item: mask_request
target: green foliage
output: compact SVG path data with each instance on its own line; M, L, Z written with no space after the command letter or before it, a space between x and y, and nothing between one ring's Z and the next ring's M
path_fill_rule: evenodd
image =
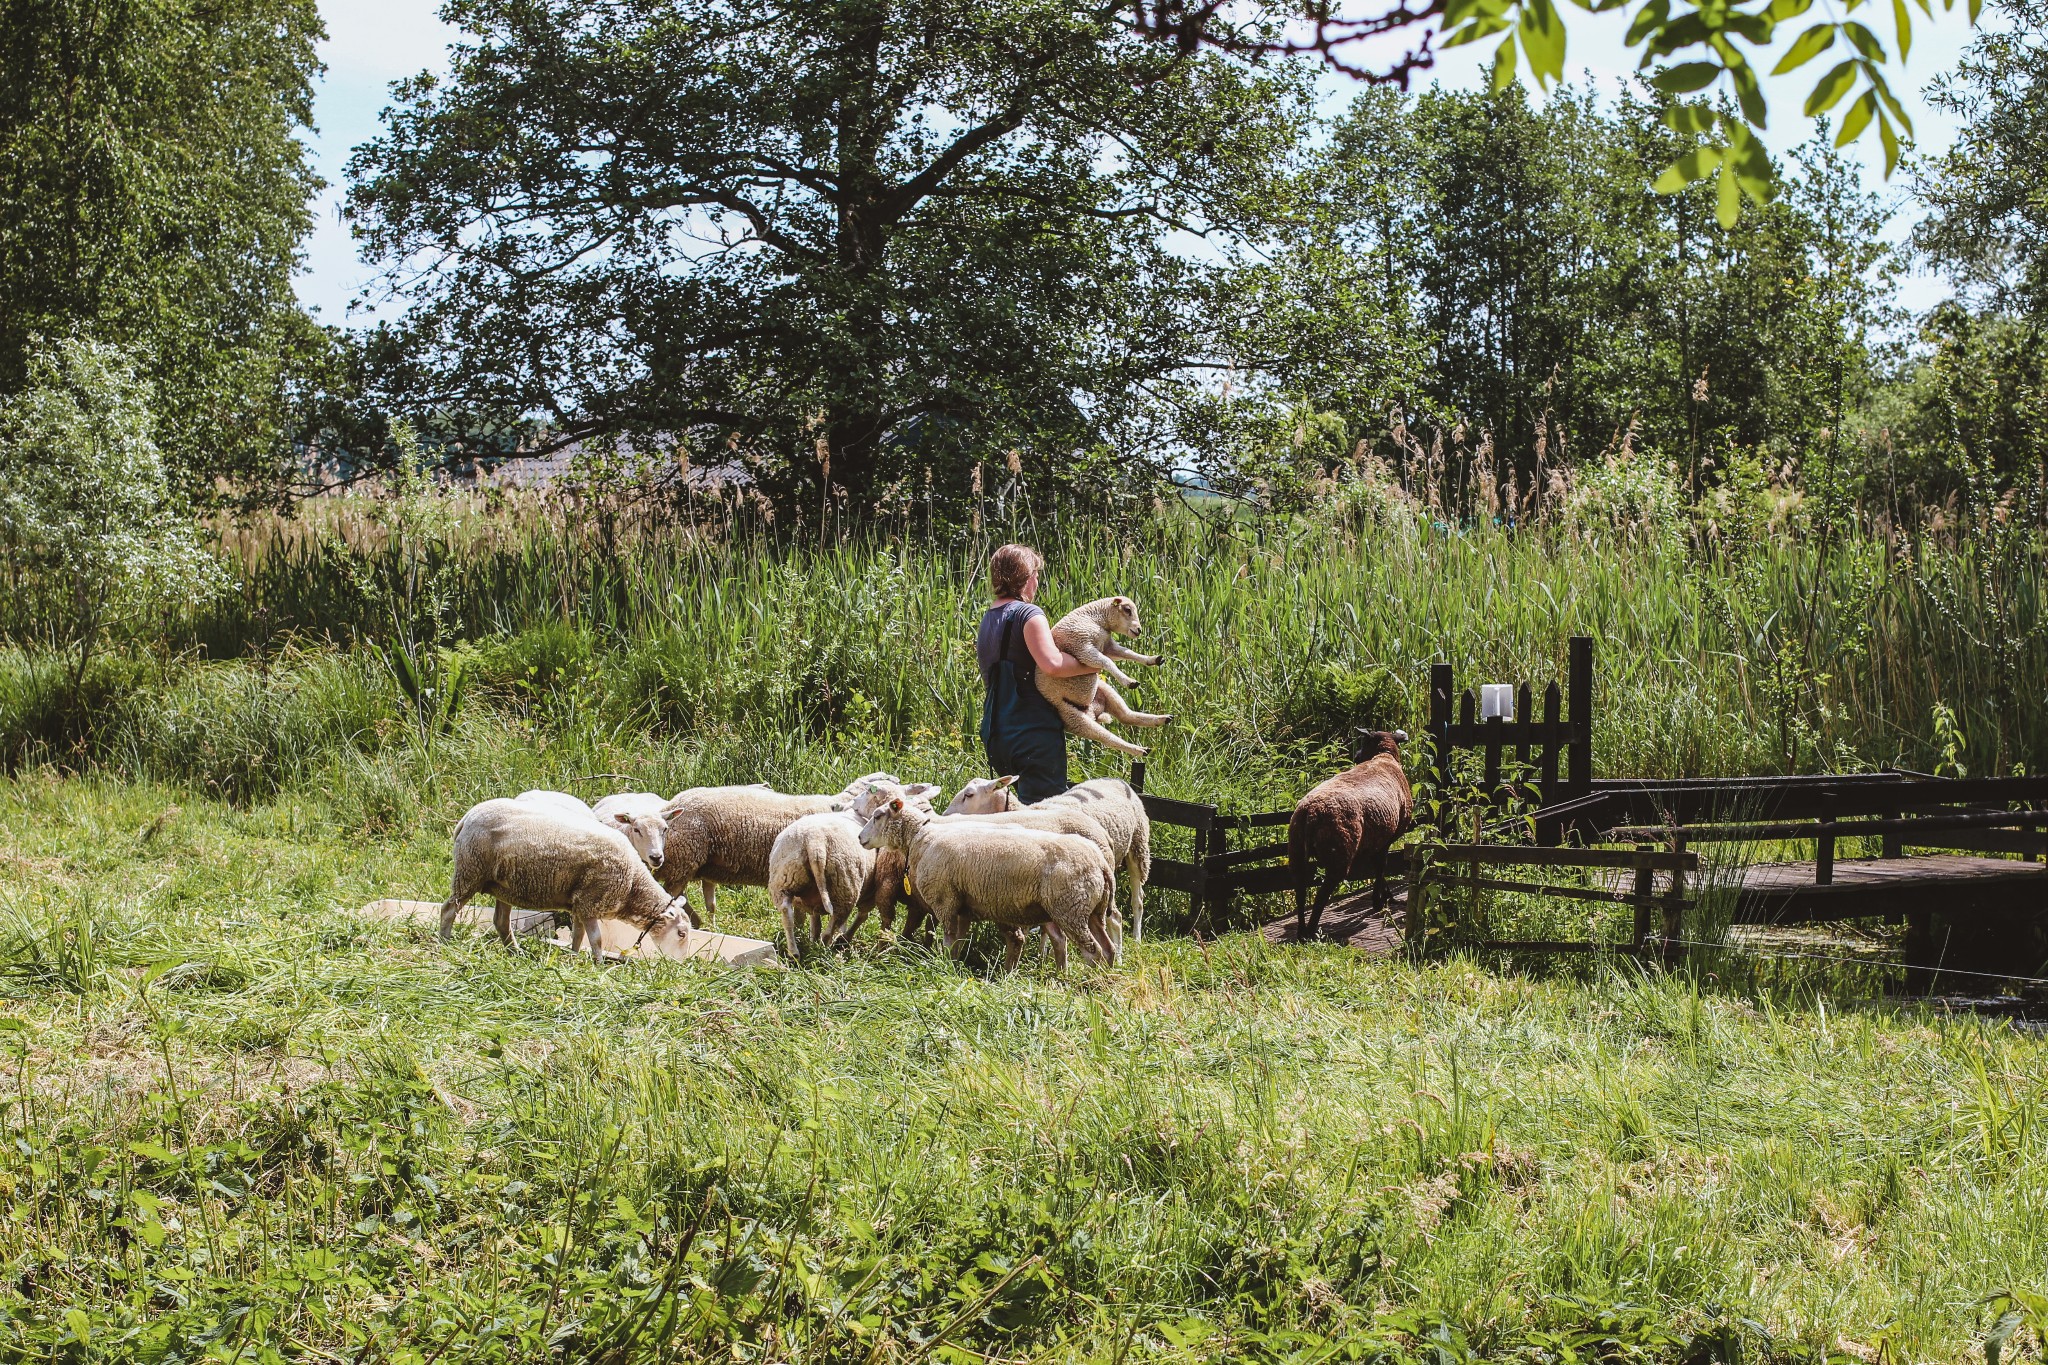
M397 285L411 307L380 345L384 396L409 411L461 405L558 416L550 440L641 443L673 461L678 441L699 465L742 460L783 521L869 520L932 500L957 508L1018 450L1036 486L1132 482L1128 452L1151 449L1208 329L1203 302L1217 272L1166 248L1176 228L1227 231L1254 213L1266 168L1289 148L1307 119L1301 72L1147 44L1107 11L1057 0L883 7L847 0L790 10L762 3L487 0L451 11L466 33L448 77L403 84L383 137L356 154L350 212L372 253L390 266L425 254L443 264ZM1077 466L1076 454L1113 448L1127 458Z
M1699 102L1675 105L1665 111L1665 125L1686 138L1689 147L1655 179L1657 193L1674 193L1712 177L1717 219L1724 229L1738 225L1744 200L1762 208L1776 190L1776 172L1756 133L1767 124L1767 105L1749 49L1769 48L1780 26L1809 11L1812 0L1762 0L1750 7L1725 2L1675 7L1667 0L1648 0L1633 8L1625 42L1643 50L1640 65L1655 88L1670 96L1692 95L1723 82L1735 108ZM1811 119L1831 111L1860 81L1865 89L1844 116L1836 146L1853 141L1875 121L1885 154L1887 177L1898 168L1903 142L1913 138L1912 122L1892 92L1884 71L1889 59L1881 40L1860 20L1832 17L1804 28L1774 67L1773 76L1796 70L1840 42L1851 55L1820 76L1802 110ZM1565 69L1566 31L1554 0L1450 0L1443 11L1444 46L1457 46L1503 33L1493 68L1492 88L1497 94L1515 81L1519 49L1541 86L1562 81ZM1902 63L1912 43L1913 19L1905 0L1894 0L1891 16ZM1573 0L1581 8L1595 12L1631 9L1626 0ZM1969 19L1974 24L1983 0L1969 0ZM1918 0L1924 18L1934 18L1930 0ZM1850 0L1845 15L1859 9L1864 0ZM1942 0L1945 12L1954 10L1954 0Z
M0 197L0 399L30 383L34 338L84 335L119 345L154 390L158 437L173 485L190 499L215 497L217 476L253 496L271 495L293 472L283 433L293 378L331 344L300 310L291 285L317 184L297 133L309 125L320 23L313 0L115 0L9 0L0 6L0 164L8 168L7 190Z
M1767 447L1799 461L1813 487L1843 485L1820 476L1835 465L1843 417L1868 401L1887 358L1872 349L1894 317L1888 303L1898 256L1882 239L1887 214L1822 138L1799 149L1791 189L1729 231L1716 224L1711 192L1653 195L1642 182L1679 144L1657 117L1672 105L1564 89L1536 110L1518 88L1498 95L1365 93L1332 128L1326 145L1306 150L1282 200L1287 230L1259 243L1259 258L1233 278L1227 354L1245 376L1206 415L1212 436L1196 444L1211 482L1232 492L1292 490L1359 458L1358 443L1413 484L1431 460L1460 514L1481 475L1540 503L1551 476L1623 441L1681 465L1690 499L1711 490L1728 447ZM1491 469L1475 469L1473 453L1485 445Z
M1956 71L1935 82L1930 101L1961 125L1949 150L1921 166L1916 189L1931 210L1915 230L1916 242L1959 284L1987 292L1992 306L2048 317L2048 165L2048 9L2037 0L1996 0L1997 26L1979 36Z
M1632 452L1625 447L1602 460L1582 466L1571 481L1561 514L1565 526L1595 538L1632 539L1669 546L1683 542L1689 530L1688 510L1675 466L1663 465L1647 454Z
M10 636L24 642L49 642L73 655L72 674L76 685L106 636L134 627L150 615L200 605L226 588L227 577L172 493L154 437L153 394L117 350L103 343L69 340L54 345L35 344L23 388L0 404L0 552L5 552L10 591L5 619Z

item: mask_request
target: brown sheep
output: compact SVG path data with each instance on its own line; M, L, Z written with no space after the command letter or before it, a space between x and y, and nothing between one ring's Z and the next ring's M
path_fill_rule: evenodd
M1374 879L1374 913L1385 903L1387 851L1396 838L1413 826L1413 797L1398 747L1407 737L1404 732L1363 731L1354 745L1355 766L1319 784L1298 802L1288 825L1289 864L1293 873L1297 940L1313 939L1326 906L1344 880L1371 875ZM1307 910L1307 894L1314 867L1325 872L1311 912Z

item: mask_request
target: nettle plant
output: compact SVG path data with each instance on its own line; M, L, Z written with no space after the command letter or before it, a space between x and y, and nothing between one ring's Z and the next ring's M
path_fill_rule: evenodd
M46 647L67 655L71 686L77 690L93 657L107 641L172 611L204 604L231 586L226 570L202 543L197 526L171 490L154 434L153 391L118 348L97 341L75 338L33 346L24 387L0 405L0 550L8 583L7 633L26 647Z

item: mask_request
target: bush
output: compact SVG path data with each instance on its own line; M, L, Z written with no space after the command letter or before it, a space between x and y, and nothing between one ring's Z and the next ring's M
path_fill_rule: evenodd
M230 801L244 802L270 794L309 775L328 754L377 750L399 732L402 722L389 681L369 656L322 654L288 656L284 667L261 669L246 661L195 665L147 705L130 707L117 733L105 744L113 761L136 775L191 785Z
M1566 528L1592 538L1655 545L1675 543L1684 536L1687 518L1686 500L1675 471L1651 456L1625 449L1603 461L1587 464L1573 474L1564 510Z
M1321 746L1336 744L1347 748L1353 729L1390 730L1407 728L1404 693L1397 680L1383 667L1361 669L1328 662L1315 665L1296 675L1295 685L1279 699L1275 738Z
M154 440L153 393L116 348L89 341L69 340L50 346L37 343L28 360L27 384L0 407L0 539L11 574L4 619L20 640L48 640L71 655L72 684L78 687L101 642L166 610L202 604L226 589L227 577L218 561L201 546L195 526L172 501L163 461Z
M158 670L147 661L112 655L95 657L75 680L62 661L12 651L0 652L0 769L10 773L45 762L79 769L102 759L109 728L128 714L130 704L155 683Z

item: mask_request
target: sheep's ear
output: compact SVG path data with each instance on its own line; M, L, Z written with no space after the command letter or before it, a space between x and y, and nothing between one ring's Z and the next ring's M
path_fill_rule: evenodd
M1021 774L1000 777L994 783L991 790L1000 790L1010 787L1020 779Z
M927 783L914 783L904 789L905 796L913 800L920 800L928 803L935 798L940 789L937 784Z

